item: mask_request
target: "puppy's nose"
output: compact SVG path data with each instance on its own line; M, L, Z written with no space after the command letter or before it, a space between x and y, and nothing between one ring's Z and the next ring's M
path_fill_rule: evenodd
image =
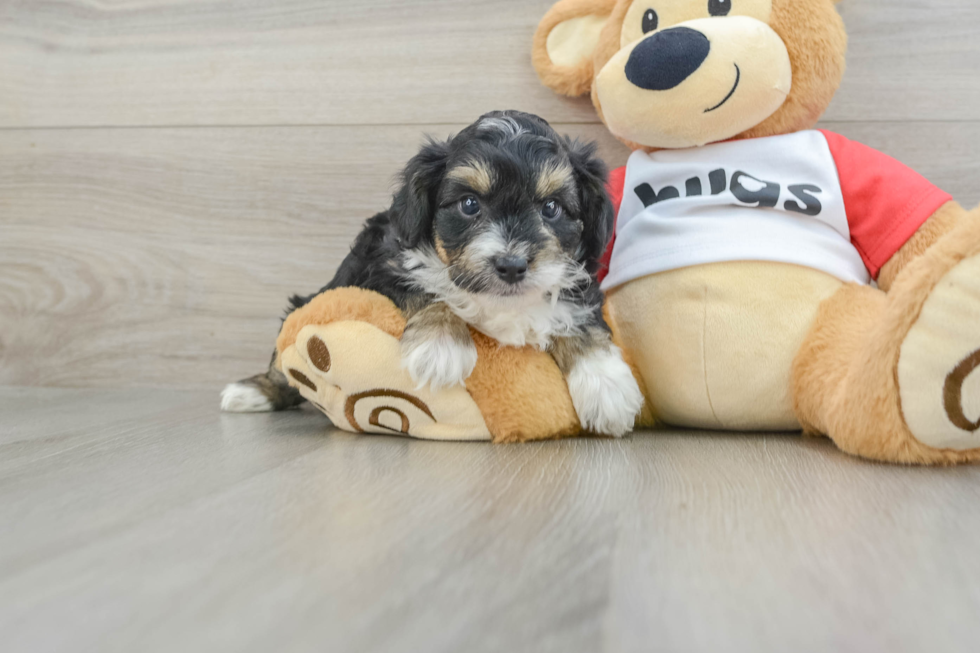
M525 278L528 267L527 259L521 257L508 255L497 259L494 263L495 271L500 278L508 283L513 284L520 282Z
M633 50L626 64L625 73L628 80L635 85L646 90L661 91L673 89L679 85L699 68L710 52L710 43L707 37L699 31L685 27L676 27L657 32L640 42Z

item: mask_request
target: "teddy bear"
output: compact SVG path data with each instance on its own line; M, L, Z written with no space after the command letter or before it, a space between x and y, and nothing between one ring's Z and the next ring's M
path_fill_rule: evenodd
M626 166L611 174L611 192L618 201L617 225L603 281L611 322L638 373L649 410L666 423L686 427L739 430L798 430L830 437L845 452L890 462L951 464L980 458L980 209L968 211L915 172L883 154L833 133L812 129L837 91L845 69L846 32L834 0L560 0L544 15L533 40L533 63L543 83L561 95L588 95L609 132L633 150Z
M618 213L615 234L604 261L605 318L646 399L636 426L670 425L706 429L802 432L831 438L841 450L871 459L908 464L949 464L980 460L980 210L967 211L921 176L881 153L832 133L812 129L837 91L845 67L846 32L833 0L560 0L545 14L534 36L532 58L543 84L567 96L590 95L598 115L610 132L634 151L626 166L610 173L609 189ZM582 430L560 373L550 356L533 348L502 347L473 329L479 360L466 385L434 392L416 387L400 365L398 341L406 320L387 298L361 289L341 288L325 292L287 318L277 343L278 363L292 385L342 429L366 433L399 433L421 438L522 441L578 435Z

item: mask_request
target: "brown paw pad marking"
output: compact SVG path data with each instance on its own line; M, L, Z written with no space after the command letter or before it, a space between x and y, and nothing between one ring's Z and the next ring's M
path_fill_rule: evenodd
M329 351L325 343L318 336L313 336L308 340L307 347L308 357L314 366L323 372L329 372L331 365L331 359Z
M973 422L965 414L962 395L963 386L968 376L980 367L980 350L977 350L961 362L947 377L944 388L944 407L951 422L957 427L968 432L974 432L980 429L980 420Z
M289 369L289 375L295 379L298 382L306 386L316 392L317 388L315 384L305 375L297 370L293 369Z
M345 415L348 421L357 432L363 433L364 429L358 423L355 416L355 407L360 400L384 399L390 402L375 407L371 410L368 420L371 425L408 435L410 427L410 420L407 414L399 408L390 404L401 400L421 412L433 421L437 421L429 408L421 399L400 391L391 389L379 389L359 393L349 396L345 404ZM380 422L381 415L386 412L390 412L400 419L401 424L399 429L393 429Z

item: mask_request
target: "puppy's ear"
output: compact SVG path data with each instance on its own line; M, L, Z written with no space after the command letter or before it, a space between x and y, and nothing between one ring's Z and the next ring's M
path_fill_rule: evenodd
M558 0L541 20L534 36L532 51L532 61L541 81L551 89L563 95L576 96L587 94L591 89L594 75L593 64L593 55L599 41L600 35L612 12L617 0Z
M579 260L585 264L588 271L593 274L598 270L599 260L604 253L613 231L615 218L612 204L606 191L608 173L606 165L596 154L596 144L591 142L585 143L575 140L567 141L570 160L578 187L581 218L584 224L582 239L583 253Z
M402 174L402 186L395 194L390 213L390 218L402 245L409 248L415 247L422 240L431 235L431 228L437 202L437 193L445 173L450 149L449 143L430 139L408 163Z

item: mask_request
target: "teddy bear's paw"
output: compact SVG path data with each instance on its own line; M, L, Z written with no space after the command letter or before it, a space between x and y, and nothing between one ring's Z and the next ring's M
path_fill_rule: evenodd
M961 451L980 448L980 253L961 261L943 276L927 298L916 322L906 335L901 347L897 371L902 413L910 432L921 443L934 448Z
M307 325L300 330L295 341L281 352L279 362L291 386L299 390L300 394L328 416L336 427L358 433L400 434L426 439L451 440L491 440L491 435L478 406L464 388L458 386L434 392L426 388L416 389L410 375L400 367L400 343L398 339L369 323L358 321L340 321L322 325Z
M478 356L476 346L468 335L464 341L447 334L439 334L429 338L427 334L415 334L410 330L406 330L401 344L402 367L407 370L419 390L428 385L433 391L454 386L465 386L465 379L469 377L475 367Z
M600 434L621 437L631 430L643 403L642 394L628 365L624 361L617 346L591 353L577 362L568 375L567 382L572 401L584 429Z

